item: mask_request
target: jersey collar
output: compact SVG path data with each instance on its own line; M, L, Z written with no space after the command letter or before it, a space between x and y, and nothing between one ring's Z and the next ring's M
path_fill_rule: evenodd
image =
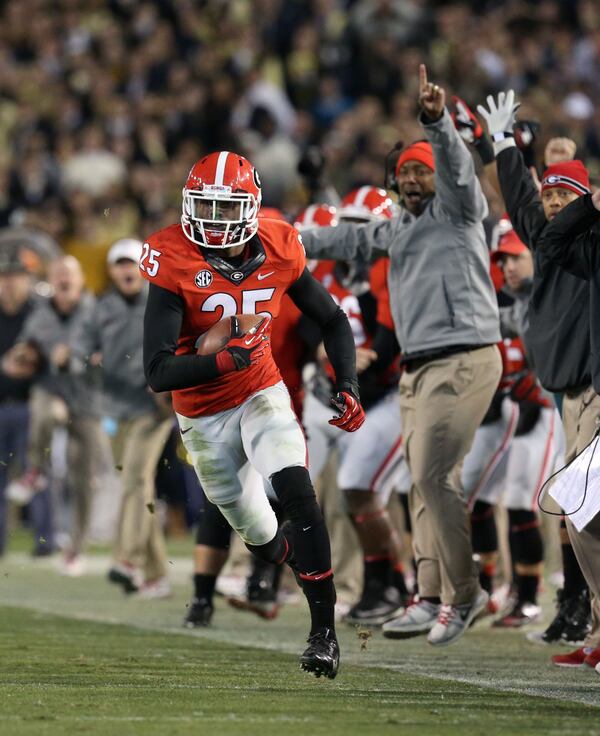
M206 261L213 269L232 282L237 284L242 282L260 268L266 259L266 254L262 243L257 234L248 242L248 256L239 264L236 259L227 259L216 254L214 250L206 248L201 248L202 253Z

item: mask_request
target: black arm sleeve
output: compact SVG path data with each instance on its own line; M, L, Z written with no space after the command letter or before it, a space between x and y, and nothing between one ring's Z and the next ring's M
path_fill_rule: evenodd
M371 347L377 354L377 359L369 366L369 370L380 371L386 369L399 353L400 349L394 330L392 330L377 322L377 326Z
M150 284L144 319L144 372L149 385L154 391L161 392L193 387L213 380L219 376L216 365L216 355L203 356L191 355L175 356L184 312L184 301L180 296L154 284Z
M540 242L539 247L548 257L574 276L584 279L590 279L594 273L600 269L600 235L596 229L590 230L594 225L600 221L600 212L593 205L591 195L588 194L573 201L560 211L548 226Z
M535 249L539 236L547 223L539 193L530 173L526 167L521 153L515 145L500 152L497 157L497 166L498 178L507 211L512 224L520 239L531 248Z
M322 332L325 350L335 372L337 390L342 391L351 391L355 397L359 399L358 383L356 371L356 355L353 334L345 313L335 303L323 285L313 278L306 267L298 280L289 288L288 293L298 308L308 317L318 324Z

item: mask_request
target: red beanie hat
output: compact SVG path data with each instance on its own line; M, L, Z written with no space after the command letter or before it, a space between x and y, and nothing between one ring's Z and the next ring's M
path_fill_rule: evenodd
M396 164L395 173L397 177L402 165L408 161L417 161L423 164L433 171L435 170L435 163L431 144L425 141L420 141L407 146L401 153Z
M589 174L583 163L579 160L569 160L550 165L543 173L542 182L542 192L550 188L557 187L562 187L570 190L579 195L590 193L590 187Z

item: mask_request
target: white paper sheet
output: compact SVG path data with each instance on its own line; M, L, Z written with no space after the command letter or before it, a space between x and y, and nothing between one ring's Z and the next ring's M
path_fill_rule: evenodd
M579 532L600 512L600 437L596 437L584 451L565 469L558 474L549 490L549 494L569 517Z

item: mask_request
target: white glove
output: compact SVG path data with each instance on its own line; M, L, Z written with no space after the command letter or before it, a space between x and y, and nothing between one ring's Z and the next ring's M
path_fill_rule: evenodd
M492 139L495 153L497 153L507 147L515 145L513 134L516 112L521 103L515 103L515 97L514 92L512 89L507 92L499 92L496 102L491 94L487 98L487 102L489 110L479 104L477 108L479 113L486 122L489 134Z

